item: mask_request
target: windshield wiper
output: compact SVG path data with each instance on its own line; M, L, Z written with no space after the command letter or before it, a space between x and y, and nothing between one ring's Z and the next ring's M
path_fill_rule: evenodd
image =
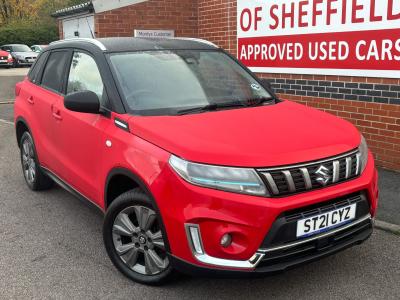
M208 104L203 106L195 107L187 109L180 110L176 113L179 115L182 115L196 113L211 111L215 111L219 109L229 108L242 107L247 107L246 103L238 102L229 102L227 103L216 103Z
M260 97L258 98L250 98L243 101L247 106L258 106L263 104L267 102L271 102L274 101L274 102L278 99L274 97Z

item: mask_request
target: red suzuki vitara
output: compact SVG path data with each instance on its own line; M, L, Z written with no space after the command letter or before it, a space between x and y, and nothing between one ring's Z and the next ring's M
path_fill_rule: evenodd
M258 78L229 54L208 41L180 38L170 39L110 38L106 39L78 39L56 42L42 52L25 80L16 86L15 116L16 134L21 153L22 170L28 185L34 191L50 188L55 182L82 199L87 200L105 213L103 232L106 250L112 262L126 276L138 282L149 284L159 284L170 278L174 271L227 275L261 274L281 271L334 253L365 241L372 233L378 198L377 174L373 158L362 135L348 122L326 113L278 98L265 81Z

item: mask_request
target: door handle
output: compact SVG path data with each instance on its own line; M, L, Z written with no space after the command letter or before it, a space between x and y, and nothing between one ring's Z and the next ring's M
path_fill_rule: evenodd
M27 100L28 103L32 105L34 104L34 99L31 95Z
M52 112L53 117L57 120L60 121L62 120L62 118L60 110L53 105L51 106Z

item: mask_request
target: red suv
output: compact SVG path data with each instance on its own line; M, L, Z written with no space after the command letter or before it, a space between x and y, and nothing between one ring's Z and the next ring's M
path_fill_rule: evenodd
M114 265L129 278L142 283L155 284L163 282L177 270L182 272L227 275L261 274L279 271L332 254L366 240L372 233L378 198L377 174L373 158L362 135L348 122L326 113L288 101L278 99L265 81L259 79L230 55L209 42L192 39L161 39L112 38L94 40L79 39L56 42L42 52L26 79L16 85L15 124L23 171L28 186L35 191L49 188L56 182L80 198L89 201L105 213L103 232L105 247Z

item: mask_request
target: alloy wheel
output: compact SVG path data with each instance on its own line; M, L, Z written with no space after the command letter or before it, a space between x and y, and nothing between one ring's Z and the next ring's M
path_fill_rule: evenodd
M24 175L26 179L29 184L33 184L35 182L36 176L36 168L35 155L33 147L33 145L30 140L26 139L25 139L22 146L22 160Z
M165 244L163 236L157 217L156 212L147 207L141 206L132 206L125 209L118 214L113 223L112 234L114 247L121 260L132 270L143 275L156 275L166 270L169 265L168 257L165 248Z

